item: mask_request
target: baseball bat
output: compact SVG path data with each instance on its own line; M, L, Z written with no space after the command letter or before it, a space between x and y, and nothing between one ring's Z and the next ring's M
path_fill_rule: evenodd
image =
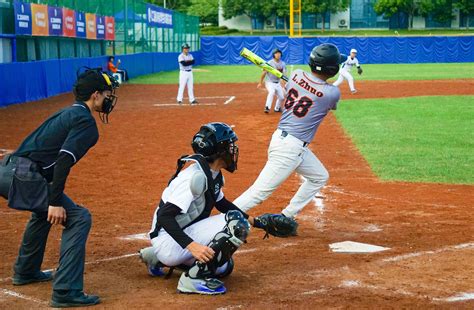
M286 76L275 68L270 65L265 61L257 55L246 48L243 48L240 53L241 56L253 63L264 70L277 77L282 79L287 82L288 82L288 77Z

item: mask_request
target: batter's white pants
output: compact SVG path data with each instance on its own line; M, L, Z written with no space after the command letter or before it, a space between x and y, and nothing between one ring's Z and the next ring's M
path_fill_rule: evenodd
M157 237L153 238L151 241L155 254L160 262L168 266L176 266L182 264L190 266L194 263L195 259L187 249L183 249L164 229L161 229ZM196 242L207 246L218 232L222 231L226 224L225 218L225 214L219 214L202 220L184 229L184 232Z
M354 80L350 72L345 70L341 70L339 74L338 79L332 84L335 86L339 86L343 81L345 79L347 80L350 88L351 92L354 92L355 90L354 84Z
M281 108L281 103L284 99L284 92L280 82L276 83L271 82L269 81L265 81L265 86L268 92L268 93L265 106L266 108L271 109L272 104L275 93L277 95L277 99L275 105L275 110L280 110Z
M284 181L295 171L305 179L297 192L286 207L282 212L286 217L295 217L315 196L326 183L329 177L328 173L324 166L308 147L304 147L302 141L289 134L285 137L282 136L282 131L278 128L273 134L268 151L268 161L253 185L234 201L235 205L245 212L267 199L278 187Z
M183 101L183 97L184 89L187 86L189 101L190 102L194 101L195 99L193 91L193 73L192 71L188 71L180 70L179 77L179 86L177 98L177 101Z

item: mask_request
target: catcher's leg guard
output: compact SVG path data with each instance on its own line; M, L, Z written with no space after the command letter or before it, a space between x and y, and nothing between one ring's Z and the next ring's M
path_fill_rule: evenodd
M226 213L226 225L222 231L217 233L208 246L212 248L215 252L214 258L207 263L201 263L196 261L190 269L181 275L178 286L178 291L184 293L211 294L222 294L227 291L222 282L216 279L216 272L219 267L230 261L233 254L246 240L250 229L250 224L243 216L241 212L233 210ZM233 266L233 262L227 266ZM227 275L232 271L230 270Z

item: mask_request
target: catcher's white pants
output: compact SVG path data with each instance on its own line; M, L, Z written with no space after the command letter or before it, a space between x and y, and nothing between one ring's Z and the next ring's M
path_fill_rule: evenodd
M189 101L190 102L194 101L195 99L193 91L193 73L192 71L188 71L180 70L179 77L179 86L177 98L177 101L183 101L183 97L184 89L187 86Z
M153 238L151 241L155 254L160 262L168 266L176 266L182 264L190 266L194 263L195 259L187 249L183 249L164 229L161 229L157 237ZM225 214L219 214L202 220L184 229L184 232L196 242L207 246L218 232L222 231L226 224L225 218Z
M354 92L355 90L354 84L354 80L350 72L345 70L341 70L339 74L338 79L332 84L335 86L339 86L343 81L345 79L347 80L350 88L351 92Z
M281 108L281 103L284 99L284 91L280 83L281 82L275 83L269 81L265 81L265 86L268 92L268 93L265 106L266 108L271 109L272 104L275 93L277 97L277 99L275 105L275 110L280 110Z
M282 213L288 217L295 217L315 196L326 183L329 177L328 173L324 166L308 147L303 146L303 142L292 135L282 136L282 131L278 128L273 134L268 151L268 159L266 165L260 173L253 185L237 198L234 202L241 210L247 211L268 198L278 186L290 176L294 171L304 177L303 183Z

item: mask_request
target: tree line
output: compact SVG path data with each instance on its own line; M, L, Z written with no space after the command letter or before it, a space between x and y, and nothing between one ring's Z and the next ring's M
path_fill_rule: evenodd
M229 19L237 16L244 15L255 19L266 20L275 16L283 18L286 29L290 11L289 8L289 0L146 0L149 2L188 14L199 16L202 23L217 25L218 21L219 3L220 3L224 18ZM409 28L413 28L413 19L416 15L425 17L430 16L436 21L441 22L451 21L454 17L453 10L457 9L462 13L467 16L467 25L469 25L469 15L474 13L474 0L376 0L374 3L374 9L377 14L382 15L389 18L397 14L407 14L409 21ZM324 31L325 17L329 13L335 13L347 10L351 4L351 0L302 0L302 13L308 13L319 14L322 19L323 29Z

